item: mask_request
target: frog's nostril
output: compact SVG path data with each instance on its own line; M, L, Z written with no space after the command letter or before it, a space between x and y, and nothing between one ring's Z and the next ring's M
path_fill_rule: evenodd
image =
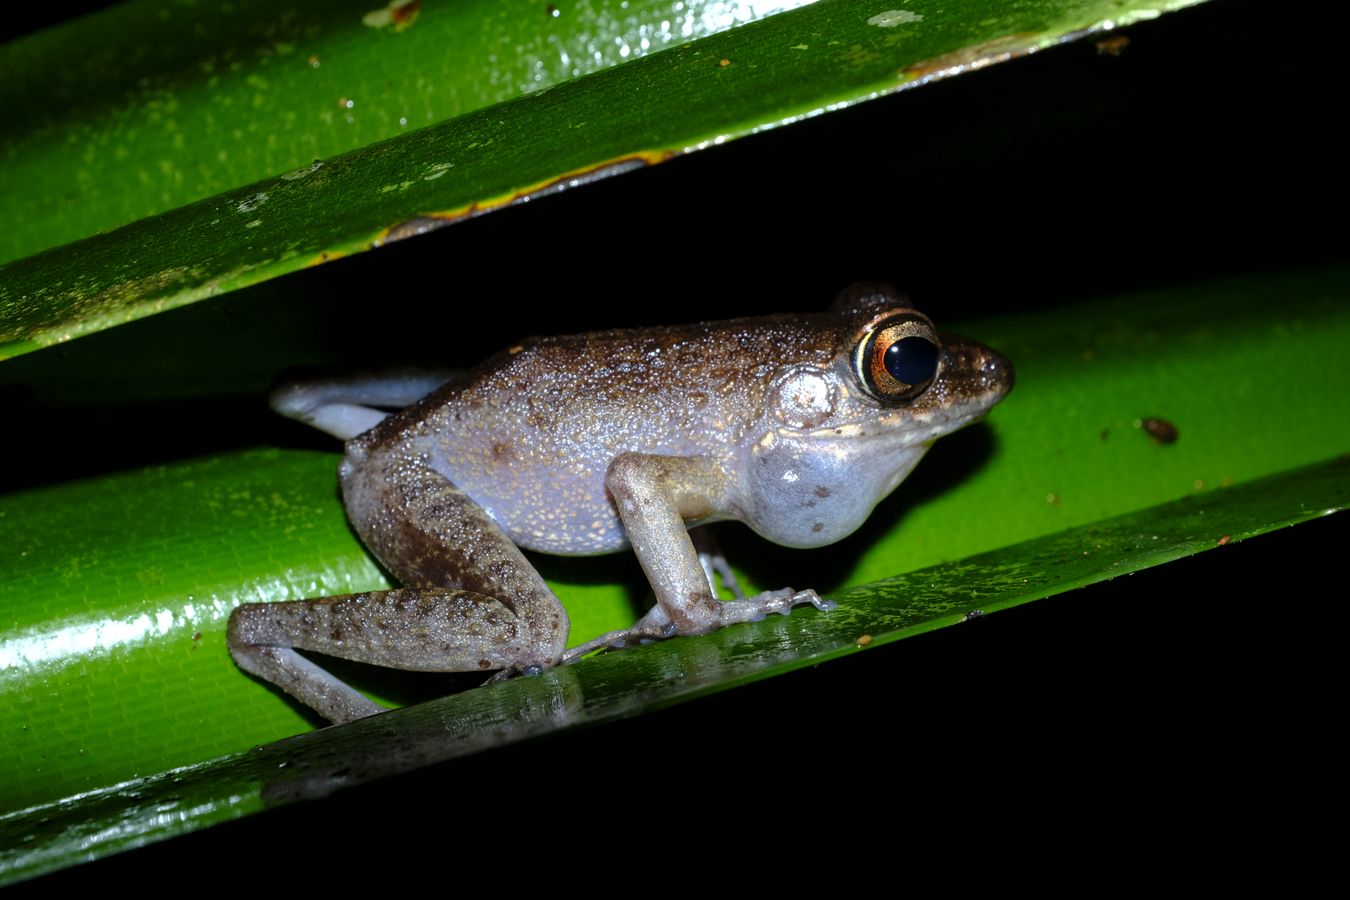
M991 387L1001 387L1002 394L1006 395L1013 388L1015 381L1015 373L1013 365L1009 359L996 351L986 349L986 359L982 369L984 376Z

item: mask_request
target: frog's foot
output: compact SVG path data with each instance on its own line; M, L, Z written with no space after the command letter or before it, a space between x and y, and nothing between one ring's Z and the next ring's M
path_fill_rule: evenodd
M570 664L590 653L604 649L619 649L675 636L679 633L674 623L654 624L648 622L649 615L630 628L609 632L568 650L563 655L562 664Z
M701 629L691 633L703 633L731 624L761 620L771 613L789 615L793 606L809 604L822 611L832 610L838 606L836 602L821 597L813 590L796 591L790 587L779 590L764 592L754 597L720 603L715 622L704 631L701 623L695 623L694 627Z
M565 652L562 663L569 664L592 652L604 649L617 649L672 637L706 634L728 625L765 619L770 613L789 615L793 606L810 604L824 612L837 607L837 602L820 597L814 590L796 591L790 587L779 590L761 593L755 597L732 601L711 601L711 605L700 610L702 614L679 625L660 605L654 606L634 627L607 633Z
M484 685L500 683L518 677L530 677L541 674L546 670L547 666L535 665L517 666L502 668L485 681Z

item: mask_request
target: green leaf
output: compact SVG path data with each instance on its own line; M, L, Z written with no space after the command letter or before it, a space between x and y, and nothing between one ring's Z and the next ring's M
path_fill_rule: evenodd
M1032 4L916 1L897 11L862 2L819 3L753 21L758 4L698 3L606 4L548 16L541 4L482 2L425 8L405 31L362 25L365 4L303 4L280 13L264 2L149 14L150 2L133 3L6 46L0 65L13 116L0 183L1 212L29 226L13 230L0 272L0 359L392 242L483 212L1022 54L1083 34L1158 15L1160 6L1140 0L1045 0ZM1168 0L1162 10L1191 5L1194 0Z
M761 678L877 647L894 640L1192 554L1350 506L1350 463L1345 458L1117 517L837 594L840 607L829 614L805 613L723 630L703 638L675 640L600 656L538 676L459 694L390 713L93 792L74 802L47 803L0 819L0 848L0 870L11 880L35 875L74 859L108 854L299 800L320 798L352 785L554 732L612 721Z

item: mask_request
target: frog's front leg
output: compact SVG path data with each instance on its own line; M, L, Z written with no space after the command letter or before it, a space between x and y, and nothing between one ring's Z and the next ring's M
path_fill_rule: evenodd
M367 451L359 439L351 443L341 471L344 496L352 522L367 545L406 588L314 600L240 606L230 618L230 650L240 667L273 683L334 722L345 722L384 710L297 652L296 648L377 665L415 671L522 671L558 665L569 633L566 612L543 580L481 507L412 451Z
M703 457L690 458L628 453L617 456L608 469L606 485L612 495L629 540L653 588L658 604L628 633L619 633L619 639L704 634L729 624L757 620L770 613L788 614L792 606L808 603L825 610L835 606L810 590L797 592L789 588L725 602L717 600L685 523L731 513L725 474L714 461Z

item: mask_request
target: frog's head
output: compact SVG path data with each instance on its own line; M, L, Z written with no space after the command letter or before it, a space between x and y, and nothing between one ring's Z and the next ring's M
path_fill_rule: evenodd
M855 285L841 294L830 311L838 335L835 353L827 367L803 362L779 372L769 392L766 419L772 426L753 447L754 464L746 467L752 482L747 486L756 511L752 526L767 538L791 546L819 546L838 540L856 530L873 508L904 479L935 440L981 418L1011 390L1013 367L1004 356L974 341L938 332L928 318L911 307L905 297L884 284Z
M852 286L840 294L831 310L852 327L843 330L848 335L835 370L838 378L845 367L854 387L873 402L869 404L852 393L838 411L859 424L871 420L887 428L897 428L927 444L982 417L1011 390L1015 376L1009 359L982 344L954 335L938 333L929 319L911 307L906 297L888 285L867 283Z

